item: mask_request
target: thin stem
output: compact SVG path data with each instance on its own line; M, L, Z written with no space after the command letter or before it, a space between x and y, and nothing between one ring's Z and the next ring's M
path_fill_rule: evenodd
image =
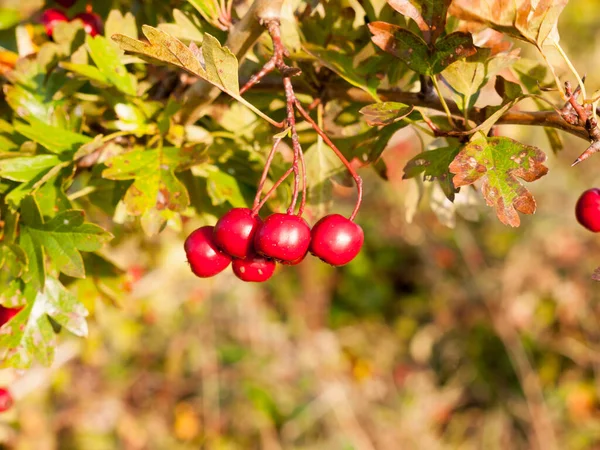
M299 162L300 154L302 151L299 141L299 137L297 133L295 116L294 103L297 102L293 89L290 77L284 77L283 82L286 96L287 118L287 123L290 128L291 134L293 153L294 153L292 167L294 174L294 182L292 200L287 212L289 214L293 214L296 204L298 198L300 182L299 169Z
M265 195L262 200L254 210L259 211L270 197L277 189L287 178L293 171L293 167L290 167L280 178L271 188Z
M432 82L444 111L446 114L449 122L452 127L455 128L455 124L453 118L452 119L452 114L447 104L439 86L436 75L431 77Z
M242 95L253 86L259 83L262 78L263 78L275 69L276 65L275 57L272 57L261 69L258 73L254 74L248 81L240 90L240 95Z
M275 139L275 141L270 151L265 164L260 181L258 185L256 195L254 200L253 209L253 215L257 214L259 210L258 206L260 202L260 197L266 181L270 167L272 163L274 156L279 145L283 138L280 137Z
M316 131L318 135L322 137L324 141L334 152L342 162L353 178L357 187L357 199L355 207L349 219L353 221L360 208L362 201L363 193L362 180L343 154L331 140L327 135L311 117L308 113L302 106L297 99L295 103L297 109L303 117L312 127Z
M564 60L570 70L576 79L581 90L582 95L583 99L581 100L583 104L587 98L585 87L583 81L578 72L564 51L559 42L554 41L554 45Z

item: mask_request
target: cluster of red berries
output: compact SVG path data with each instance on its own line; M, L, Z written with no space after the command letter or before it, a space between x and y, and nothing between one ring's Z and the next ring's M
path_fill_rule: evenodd
M91 11L91 7L85 12L77 14L71 19L60 9L53 8L49 8L42 13L41 21L45 28L46 32L49 37L52 37L54 28L58 22L67 22L75 20L80 20L83 24L85 32L93 37L101 33L103 28L103 23L101 17ZM56 0L59 4L65 8L70 8L74 4L76 0Z
M364 239L363 229L352 221L338 214L334 214L323 217L311 228L301 216L292 214L276 213L269 216L263 221L251 208L234 208L219 219L215 226L204 226L191 233L185 241L184 248L192 271L199 277L211 277L221 272L232 263L233 272L239 279L249 282L264 282L273 275L277 262L287 265L296 265L304 259L309 251L326 263L336 266L344 265L354 259L361 249Z
M592 188L583 192L579 198L576 205L576 218L581 225L593 232L600 232L600 189L596 188Z

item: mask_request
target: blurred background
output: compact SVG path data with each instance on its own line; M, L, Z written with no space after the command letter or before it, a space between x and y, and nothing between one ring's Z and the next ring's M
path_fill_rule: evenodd
M56 364L50 370L36 367L26 372L0 371L0 383L11 387L17 400L13 409L0 416L1 449L171 449L391 449L600 449L600 285L590 277L600 262L600 239L577 224L573 207L582 190L598 186L598 155L575 168L569 166L587 143L565 135L565 150L554 155L542 130L505 126L498 132L541 147L548 155L549 175L528 186L537 200L538 212L524 217L518 230L503 226L479 198L463 188L462 205L450 206L432 191L416 206L417 183L402 180L403 165L420 150L419 140L409 128L397 135L384 155L388 168L388 183L364 168L366 196L358 221L365 231L366 245L357 259L346 267L331 268L310 257L300 266L283 268L265 285L242 284L228 271L208 281L193 277L187 266L181 242L200 222L189 220L180 234L167 229L153 240L136 233L124 234L109 255L128 271L117 303L94 301L89 340L61 335ZM586 73L590 93L600 86L600 77L595 69L600 50L600 0L570 0L560 21L561 41L581 73ZM336 188L336 210L343 213L352 210L353 190ZM43 8L42 3L0 0L0 6ZM99 12L125 4L92 2Z

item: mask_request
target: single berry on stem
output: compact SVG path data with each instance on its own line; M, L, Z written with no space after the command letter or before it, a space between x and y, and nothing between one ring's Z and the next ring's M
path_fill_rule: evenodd
M600 189L596 188L592 188L583 192L577 202L575 210L577 219L580 224L592 232L600 232Z
M213 239L213 226L204 226L194 231L189 235L184 244L184 248L192 271L196 276L203 278L211 277L223 271L231 263L231 257L219 249Z
M275 270L276 265L275 261L266 258L256 254L249 254L246 259L234 259L232 265L234 274L241 280L247 282L263 282L271 278Z
M281 261L287 261L292 262L304 257L310 245L310 227L302 217L294 215L279 213L275 213L265 219L264 224L256 231L254 242L255 250L261 255Z
M52 37L54 29L57 23L62 22L68 22L69 20L67 16L61 11L57 9L53 8L49 8L43 12L41 17L41 21L45 28L46 34L50 37Z
M0 412L4 412L10 409L12 406L14 402L11 394L9 390L5 388L0 388Z
M76 15L72 20L80 19L83 23L84 29L86 33L93 37L97 35L102 33L103 25L102 18L101 20L100 16L92 12L84 12Z
M310 251L316 256L325 262L334 266L340 266L348 263L353 260L360 251L364 241L364 234L362 228L352 221L338 214L334 214L323 217L313 227L311 233L311 240Z
M234 208L221 217L214 228L214 240L221 250L233 257L242 259L246 258L253 248L253 241L256 230L263 223L258 215L254 214L252 210L247 208Z

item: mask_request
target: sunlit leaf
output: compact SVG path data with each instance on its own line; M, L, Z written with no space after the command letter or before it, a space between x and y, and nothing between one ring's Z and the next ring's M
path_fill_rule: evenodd
M359 112L364 115L368 124L372 126L388 125L402 119L407 116L413 111L414 107L396 102L385 102L381 103L377 103L363 107Z
M545 175L549 169L543 164L547 157L541 150L536 147L525 145L506 137L487 137L482 133L477 133L469 143L463 147L449 167L450 172L454 174L453 182L455 187L470 185L477 181L482 179L482 193L488 205L494 207L500 222L515 227L520 225L520 219L517 211L526 214L533 214L536 209L536 203L531 193L519 182L518 178L530 182L534 181Z

